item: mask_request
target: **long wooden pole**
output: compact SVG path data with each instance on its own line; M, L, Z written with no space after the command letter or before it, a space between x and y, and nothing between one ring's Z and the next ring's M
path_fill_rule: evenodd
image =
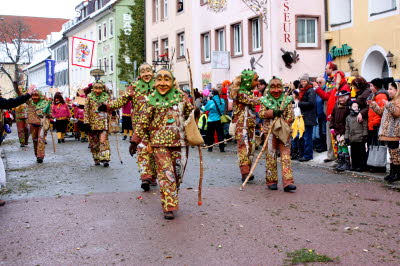
M204 170L203 169L203 159L202 150L200 145L197 145L198 149L200 164L200 172L198 188L198 206L201 206L202 204L202 192L203 174ZM187 64L189 75L189 84L191 92L191 97L192 95L193 102L195 102L195 98L193 85L192 74L190 63L190 54L188 48L187 51L187 57L185 57Z

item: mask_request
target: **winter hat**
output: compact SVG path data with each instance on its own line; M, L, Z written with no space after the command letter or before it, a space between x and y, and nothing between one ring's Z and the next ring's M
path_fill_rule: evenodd
M303 80L305 80L309 82L309 75L308 74L304 74L302 75L304 76L300 77L300 81Z
M383 86L383 80L380 78L376 78L372 80L371 81L371 82L378 90L382 88Z

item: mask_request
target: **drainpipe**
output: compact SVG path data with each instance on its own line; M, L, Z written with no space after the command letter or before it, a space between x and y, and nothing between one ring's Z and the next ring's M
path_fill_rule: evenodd
M144 49L145 47L144 52L144 62L148 61L147 60L146 58L147 48L146 50L147 45L146 38L147 38L146 31L146 2L148 1L144 0L144 14L145 12L144 21L144 45L145 45Z
M328 12L328 0L324 0L324 4L325 18L325 32L329 31L329 27L328 23L329 25ZM326 55L325 57L326 59L329 52L329 40L327 40L325 41L326 45ZM330 0L332 1L334 0Z
M272 20L271 18L272 14L271 10L272 6L271 4L272 0L269 0L268 3L269 7L268 5L269 14L268 19L269 36L270 49L269 50L269 63L270 75L270 79L273 75L273 71L272 68L273 64L272 51L272 26L271 24Z

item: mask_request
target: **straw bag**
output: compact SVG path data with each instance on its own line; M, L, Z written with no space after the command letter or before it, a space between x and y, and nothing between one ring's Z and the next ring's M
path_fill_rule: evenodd
M204 141L200 133L195 120L194 116L194 112L192 111L188 119L186 120L184 125L185 129L186 140L188 141L191 146L196 146L201 145L205 142Z
M117 116L113 116L110 118L109 127L109 133L119 133L120 131L119 121L119 117Z

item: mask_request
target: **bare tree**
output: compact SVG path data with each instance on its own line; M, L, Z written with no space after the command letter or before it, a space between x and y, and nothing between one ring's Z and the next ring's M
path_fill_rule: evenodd
M18 85L20 85L23 80L23 72L21 68L21 65L30 63L31 57L31 46L34 41L35 43L34 37L29 26L24 23L21 19L8 19L0 18L0 73L7 76L12 83L16 93L19 93L18 89ZM12 69L4 67L6 65L12 65Z

